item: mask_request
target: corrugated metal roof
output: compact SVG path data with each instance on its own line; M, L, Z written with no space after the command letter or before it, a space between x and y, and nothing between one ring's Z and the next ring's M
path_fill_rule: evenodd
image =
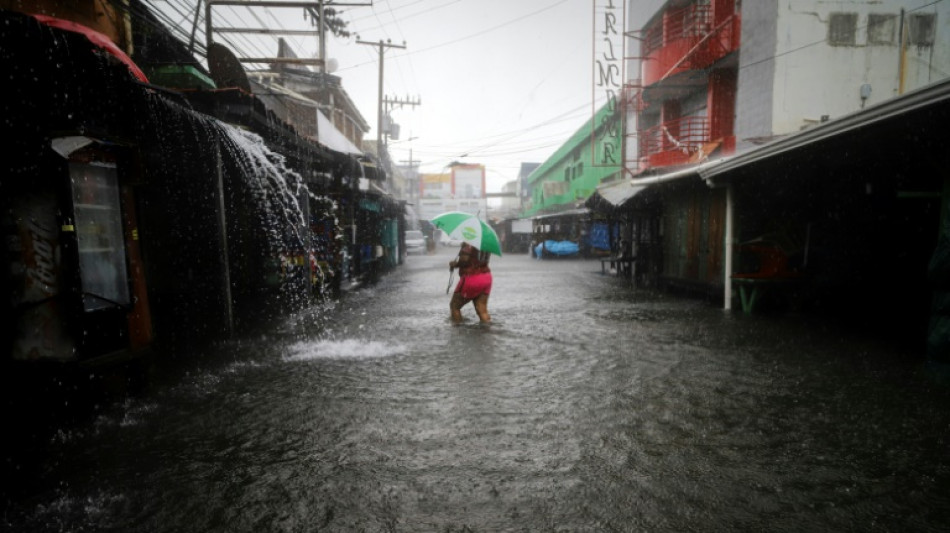
M624 180L619 182L603 185L598 187L595 193L612 205L616 207L621 205L637 194L646 189L649 185L638 185L628 180Z

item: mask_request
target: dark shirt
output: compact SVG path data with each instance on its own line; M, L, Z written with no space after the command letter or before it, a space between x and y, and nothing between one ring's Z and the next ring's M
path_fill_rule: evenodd
M490 253L480 251L467 243L463 243L460 251L458 264L460 277L474 274L490 272L489 263L490 257Z

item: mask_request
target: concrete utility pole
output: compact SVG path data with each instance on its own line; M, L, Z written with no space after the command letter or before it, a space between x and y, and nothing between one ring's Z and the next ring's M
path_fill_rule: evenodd
M393 48L406 49L405 43L401 45L392 44L391 41L384 42L380 40L376 43L357 39L356 43L367 45L378 46L379 60L378 100L377 113L377 152L380 157L382 153L382 136L383 104L384 57L385 48Z

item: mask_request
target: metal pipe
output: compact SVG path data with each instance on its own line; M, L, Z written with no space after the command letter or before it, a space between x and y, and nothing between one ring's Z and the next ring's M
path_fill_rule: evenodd
M732 283L731 278L733 267L734 219L734 209L733 186L730 184L726 186L726 202L725 225L724 231L725 235L724 280L724 310L731 310L732 306Z
M326 62L327 58L326 53L326 30L328 26L325 23L325 9L324 0L318 1L319 7L318 35L319 37L319 58L321 61L323 66L320 70L326 74Z
M907 33L905 30L905 10L901 9L900 13L899 36L899 53L898 76L898 95L903 95L905 88L906 53L906 45Z
M382 153L383 155L382 142L383 134L382 129L383 115L382 117L383 87L384 65L384 52L383 41L379 40L379 66L377 119L378 126L377 135L377 144L376 148L377 156L381 162L382 160Z

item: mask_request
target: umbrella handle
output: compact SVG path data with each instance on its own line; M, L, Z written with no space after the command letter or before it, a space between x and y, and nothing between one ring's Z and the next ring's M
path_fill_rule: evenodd
M446 294L449 294L449 289L450 291L453 282L454 276L454 268L450 267L450 277L448 285L446 290ZM459 256L457 255L455 259L455 261L457 261Z

